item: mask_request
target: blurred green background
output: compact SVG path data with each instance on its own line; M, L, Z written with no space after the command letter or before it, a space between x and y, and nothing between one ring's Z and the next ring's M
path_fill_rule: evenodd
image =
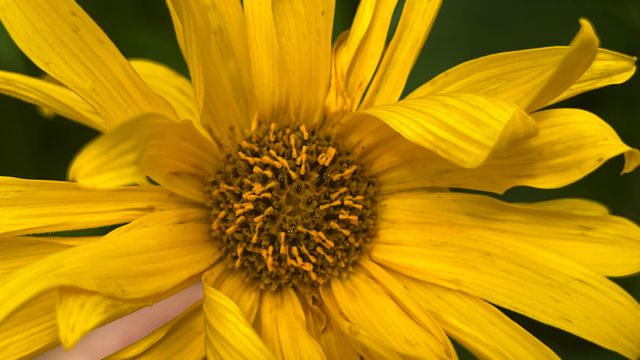
M634 56L640 56L640 0L445 0L430 35L407 84L406 94L441 72L465 61L494 53L546 46L567 45L579 29L578 18L585 17L592 21L600 37L602 47ZM76 152L98 132L59 117L48 119L41 117L33 106L5 96L0 96L0 176L40 179L64 180L67 166ZM126 57L149 58L169 65L186 75L187 70L174 36L168 11L163 0L76 0L105 31ZM565 188L554 190L519 188L510 190L501 198L511 201L537 201L563 197L582 197L596 200L610 207L614 214L624 216L640 224L640 170L620 177L624 159L618 156L585 178ZM607 121L628 145L640 149L640 76L636 76L626 83L597 90L560 103L557 107L571 107L589 110ZM507 311L510 316L552 348L562 359L623 359L623 357L569 334ZM38 76L42 73L17 48L0 26L0 69ZM337 1L334 37L349 27L357 6L358 0ZM640 300L640 276L614 279L636 298ZM460 349L461 359L475 359L467 351Z

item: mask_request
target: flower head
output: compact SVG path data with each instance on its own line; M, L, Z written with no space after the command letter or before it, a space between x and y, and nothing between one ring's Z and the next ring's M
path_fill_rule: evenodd
M571 45L499 54L470 61L441 74L400 100L403 87L439 9L440 1L407 0L395 34L385 51L385 41L396 1L362 1L351 29L331 44L334 1L173 0L167 1L192 81L164 66L147 60L125 60L102 31L73 0L0 0L0 19L23 51L55 82L0 71L0 91L104 132L79 153L69 168L69 182L0 178L0 244L9 256L0 260L0 352L5 359L33 356L61 343L68 349L90 330L176 293L202 279L204 298L145 338L108 358L148 357L277 359L456 358L449 336L481 358L558 358L553 352L494 307L498 305L575 334L631 358L640 358L640 304L604 276L630 275L640 270L640 227L608 212L603 206L587 200L571 199L512 205L487 196L450 191L459 188L498 193L519 185L553 189L575 182L613 156L625 154L625 173L640 165L640 152L625 145L608 125L594 114L574 109L540 109L582 92L627 80L635 72L634 58L601 49L592 25L585 19ZM126 224L100 237L52 237L28 235Z

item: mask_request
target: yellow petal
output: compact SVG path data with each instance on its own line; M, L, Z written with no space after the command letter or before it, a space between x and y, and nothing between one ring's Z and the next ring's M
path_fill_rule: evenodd
M172 0L172 4L181 23L184 34L186 57L191 72L199 108L201 109L201 121L203 126L220 145L234 145L242 140L251 126L253 93L245 19L241 3L237 1L216 0L206 1Z
M99 294L72 287L66 287L59 290L59 298L56 310L60 339L65 349L69 350L74 345L86 334L90 331L98 327L129 314L146 306L150 306L152 303L145 303L122 300L104 296Z
M0 238L0 248L3 250L0 253L0 278L13 270L29 264L37 260L50 254L65 250L71 246L48 241L43 241L38 238L32 237L6 237L4 236Z
M453 93L469 93L487 95L511 102L530 112L547 105L571 87L590 66L596 56L598 41L592 26L588 21L581 19L581 29L569 47L553 47L497 54L466 62L436 77L407 96L408 99L429 95ZM597 75L604 81L600 82L589 82L589 85L602 86L619 81L617 68L612 71L604 71ZM602 69L601 63L593 69ZM608 79L616 75L616 79Z
M55 309L57 298L57 291L49 291L41 295L29 302L16 312L0 323L0 358L5 359L30 359L55 347L60 343L56 321Z
M491 238L470 230L458 235L455 230L444 229L437 232L438 226L427 223L412 223L404 222L393 224L380 222L378 226L378 239L370 254L371 260L409 276L473 295L495 304L572 333L630 358L638 358L640 354L640 306L629 294L609 280L566 258L524 241L511 241L498 236Z
M580 78L591 65L595 58L599 44L599 40L592 25L588 20L581 18L580 21L581 26L580 30L571 43L567 52L555 68L553 72L538 91L535 96L527 105L525 109L528 112L532 112L545 106L563 93Z
M515 143L476 169L463 169L404 139L385 126L377 126L372 122L356 126L352 122L344 132L355 152L363 162L371 163L370 171L381 183L381 193L390 193L410 189L429 187L457 187L502 193L511 187L524 185L540 188L558 188L577 181L597 168L610 158L624 153L626 162L623 172L630 172L640 164L640 152L625 145L610 126L593 114L581 110L569 109L555 109L537 112L530 115L537 123L538 134L534 137ZM357 129L362 129L362 133L358 134Z
M100 131L105 131L109 126L107 121L100 115L86 102L72 91L65 87L43 80L15 73L0 71L0 93L5 94L47 109L67 118Z
M204 282L226 296L238 306L249 324L253 323L257 313L260 300L261 290L256 283L245 278L243 273L234 268L228 268L227 262L220 262L206 272L203 276L203 282Z
M636 58L615 52L602 49L598 49L595 59L591 65L583 75L567 90L555 99L548 103L549 105L591 90L613 84L619 84L625 82L634 74L636 69L635 64Z
M295 292L291 287L285 286L275 291L263 291L260 312L262 331L261 337L269 350L280 360L309 359L326 359L321 347L317 341L308 333L306 326L305 315Z
M295 0L272 0L273 18L279 44L287 70L289 111L290 121L294 123L313 124L318 122L322 114L322 106L328 90L331 60L331 36L335 4L335 0L320 0L308 2L302 2Z
M129 62L142 79L150 88L163 97L169 102L176 111L179 119L188 119L193 121L196 126L199 124L199 113L195 98L194 90L190 80L174 70L162 64L150 60L140 59L130 59Z
M381 201L379 205L379 218L383 221L394 221L427 223L432 227L431 233L443 234L450 231L460 235L481 237L489 239L498 238L506 242L518 243L527 242L557 253L575 261L602 275L609 276L620 276L629 275L640 271L640 228L627 219L606 214L583 214L564 211L562 205L557 209L552 206L554 202L541 204L542 208L536 208L531 206L511 205L486 196L457 193L428 193L414 191L395 194ZM589 204L584 211L593 211L593 205Z
M346 43L351 31L347 30L341 34L334 43L332 51L331 71L329 88L327 94L324 105L324 113L330 125L334 125L343 120L345 115L351 111L351 103L346 91L344 83L348 64L346 62Z
M501 312L491 305L482 300L462 292L453 290L427 282L422 281L388 270L406 289L410 294L418 299L427 307L449 335L480 359L517 359L521 360L560 359L549 348Z
M360 107L361 111L371 106L390 104L396 102L400 97L410 72L420 52L434 21L441 4L441 0L407 0L404 5L401 18L393 38L377 70L374 78Z
M60 237L48 236L43 236L34 237L41 241L51 242L59 244L71 246L75 246L85 244L91 242L96 241L102 238L102 236L90 236L68 237L62 236Z
M368 0L360 3L352 28L346 41L345 62L347 69L345 82L347 95L351 103L351 110L357 109L363 95L379 63L384 48L391 19L398 0Z
M412 293L411 293L383 268L368 259L360 259L358 263L381 286L406 313L424 329L434 336L442 345L445 349L445 355L449 358L456 358L455 350L452 344L438 323L429 312L425 304L419 303Z
M400 360L402 357L372 334L367 330L358 326L346 319L339 307L331 286L329 283L327 283L319 288L321 296L325 303L325 308L328 314L335 323L342 333L352 345L364 358L369 359L383 360L386 359Z
M31 299L50 289L63 286L73 286L116 298L129 299L152 297L175 287L209 267L219 257L219 250L211 238L208 212L204 210L173 210L151 214L115 230L100 240L50 255L5 275L0 281L0 293L5 294L0 300L0 322Z
M201 300L192 305L176 317L140 340L106 357L104 360L122 360L134 358L138 360L171 359L200 360L205 357L204 345L204 318L202 308L203 301Z
M194 72L193 74L192 68L194 68L190 62L189 54L186 51L186 47L184 33L182 23L181 25L180 19L173 5L172 0L165 0L170 13L174 27L174 31L176 35L176 39L183 55L183 56L187 63L188 68L190 69L190 73L193 79ZM193 92L198 93L198 90Z
M438 340L438 338L415 322L412 315L405 312L385 291L383 287L360 271L352 273L345 279L331 279L331 287L339 307L349 321L371 333L378 341L392 349L404 358L445 359L452 357L445 355L445 345Z
M229 298L210 285L214 277L213 273L208 273L203 276L205 324L206 336L205 344L206 354L209 359L276 359L247 320L242 310Z
M497 154L509 144L535 135L536 129L534 121L521 110L512 104L491 97L465 94L461 95L438 95L399 101L392 105L382 105L367 109L364 113L375 116L386 123L408 140L436 153L445 159L465 168L471 168L479 166L493 154Z
M168 102L148 87L135 72L106 35L73 0L50 1L44 0L23 1L19 0L7 0L2 3L3 8L0 14L0 19L14 40L24 53L39 67L72 90L100 113L111 127L124 120L147 112L161 114L170 118L176 118L175 112Z
M279 123L286 123L289 119L285 116L287 111L285 104L287 97L287 68L282 56L273 17L272 0L244 0L244 9L247 25L248 41L253 79L257 105L260 119L268 125L272 122Z
M572 213L587 216L606 216L610 214L609 209L604 205L591 200L572 198L567 198L563 199L557 199L533 203L514 203L513 205L528 207L539 209L552 210Z
M328 360L360 360L361 358L356 350L343 335L333 319L327 315L327 310L323 304L319 293L314 291L304 295L304 297L300 296L301 303L306 319L306 325L309 332L318 342L322 348L325 355Z
M98 190L86 189L74 183L36 180L28 180L0 177L0 206L4 209L0 214L0 234L27 234L91 228L128 222L151 212L168 209L185 207L194 205L159 187L130 187L107 190Z
M219 162L215 146L197 130L191 121L185 120L177 123L156 115L145 115L127 121L111 131L95 139L84 147L74 160L69 169L69 179L83 185L98 188L106 188L146 182L146 176L150 176L156 181L162 184L162 178L174 172L186 172L207 177ZM156 161L147 166L153 173L144 173L141 167L141 162L146 154L154 156Z

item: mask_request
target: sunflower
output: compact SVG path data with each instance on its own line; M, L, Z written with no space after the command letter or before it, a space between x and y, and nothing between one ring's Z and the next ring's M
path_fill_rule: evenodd
M640 358L640 304L604 276L623 276L640 271L640 228L628 220L610 215L604 206L581 198L511 204L483 195L449 191L453 187L501 194L513 186L556 188L575 182L615 155L625 154L625 173L639 165L640 152L625 145L608 125L594 114L574 109L539 109L583 92L627 80L635 72L634 58L600 48L593 26L585 19L571 45L498 54L470 61L441 74L399 101L401 92L438 11L440 1L407 0L393 38L384 49L395 1L361 1L352 28L331 44L334 1L171 0L167 1L191 80L158 63L145 60L126 61L103 32L73 0L0 0L0 18L19 47L48 75L44 80L0 71L0 91L103 132L77 155L70 167L68 183L0 177L0 353L5 359L29 358L60 344L69 349L90 330L173 295L202 279L205 297L145 338L111 355L109 359L145 358L216 359L457 359L450 336L480 358L555 359L553 352L492 305L500 306L572 333L632 359ZM40 236L44 234L122 224L104 236Z

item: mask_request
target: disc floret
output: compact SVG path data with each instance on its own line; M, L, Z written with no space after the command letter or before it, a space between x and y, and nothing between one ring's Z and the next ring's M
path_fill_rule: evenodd
M352 262L360 256L373 235L375 221L374 206L375 181L368 178L364 168L336 145L329 136L320 134L301 126L295 129L279 129L273 124L265 131L255 133L240 144L238 151L227 155L225 168L212 178L207 192L212 216L212 235L220 241L224 255L231 265L245 272L246 278L258 281L262 288L276 289L280 285L316 286L335 276L346 276Z

